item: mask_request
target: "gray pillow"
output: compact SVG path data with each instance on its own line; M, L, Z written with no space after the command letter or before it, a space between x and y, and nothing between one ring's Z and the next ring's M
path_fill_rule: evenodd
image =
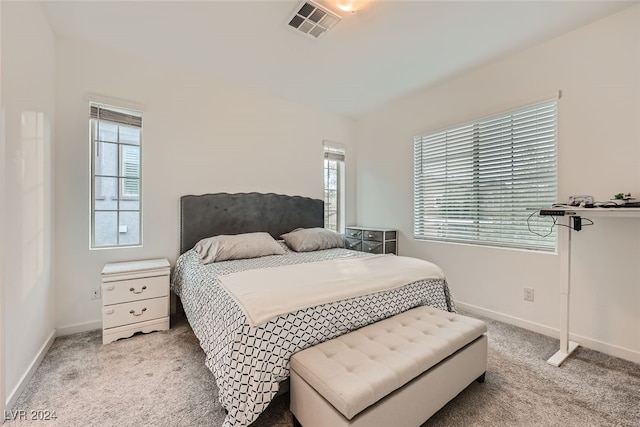
M333 248L344 248L344 237L334 231L322 228L299 228L280 236L292 250L299 252L303 252L328 249Z
M260 257L270 255L284 255L285 251L268 232L256 232L233 235L221 235L203 239L194 246L194 250L199 254L204 264L222 261Z

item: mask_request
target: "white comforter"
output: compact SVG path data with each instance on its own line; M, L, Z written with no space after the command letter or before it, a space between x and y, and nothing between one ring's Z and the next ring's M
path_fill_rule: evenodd
M256 326L280 315L332 302L394 289L422 279L444 279L444 273L437 265L421 259L391 255L373 255L368 257L345 258L237 272L218 277L221 284L241 307L251 325Z

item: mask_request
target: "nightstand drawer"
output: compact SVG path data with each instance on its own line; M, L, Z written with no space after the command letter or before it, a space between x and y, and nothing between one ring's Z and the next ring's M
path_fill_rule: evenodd
M169 286L168 282L169 276L160 276L136 279L107 282L102 284L103 305L110 305L125 302L130 302L145 299L155 298L168 295Z
M120 304L103 307L103 329L111 328L160 318L168 316L169 296Z
M361 239L362 237L362 230L349 228L345 228L345 238Z

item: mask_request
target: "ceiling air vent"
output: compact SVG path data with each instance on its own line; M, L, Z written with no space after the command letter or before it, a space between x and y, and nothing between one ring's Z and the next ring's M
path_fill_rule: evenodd
M341 17L312 1L304 1L296 10L289 22L288 25L300 31L305 34L314 38L318 38L340 21Z

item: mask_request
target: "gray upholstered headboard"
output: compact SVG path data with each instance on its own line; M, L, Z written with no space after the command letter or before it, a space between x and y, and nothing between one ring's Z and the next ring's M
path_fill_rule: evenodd
M180 242L180 255L190 249L200 240L204 238L223 234L230 235L251 232L263 231L269 233L275 238L298 227L307 228L324 226L324 204L322 200L304 197L273 194L251 193L217 193L213 194L193 195L182 196L180 200L181 223Z

